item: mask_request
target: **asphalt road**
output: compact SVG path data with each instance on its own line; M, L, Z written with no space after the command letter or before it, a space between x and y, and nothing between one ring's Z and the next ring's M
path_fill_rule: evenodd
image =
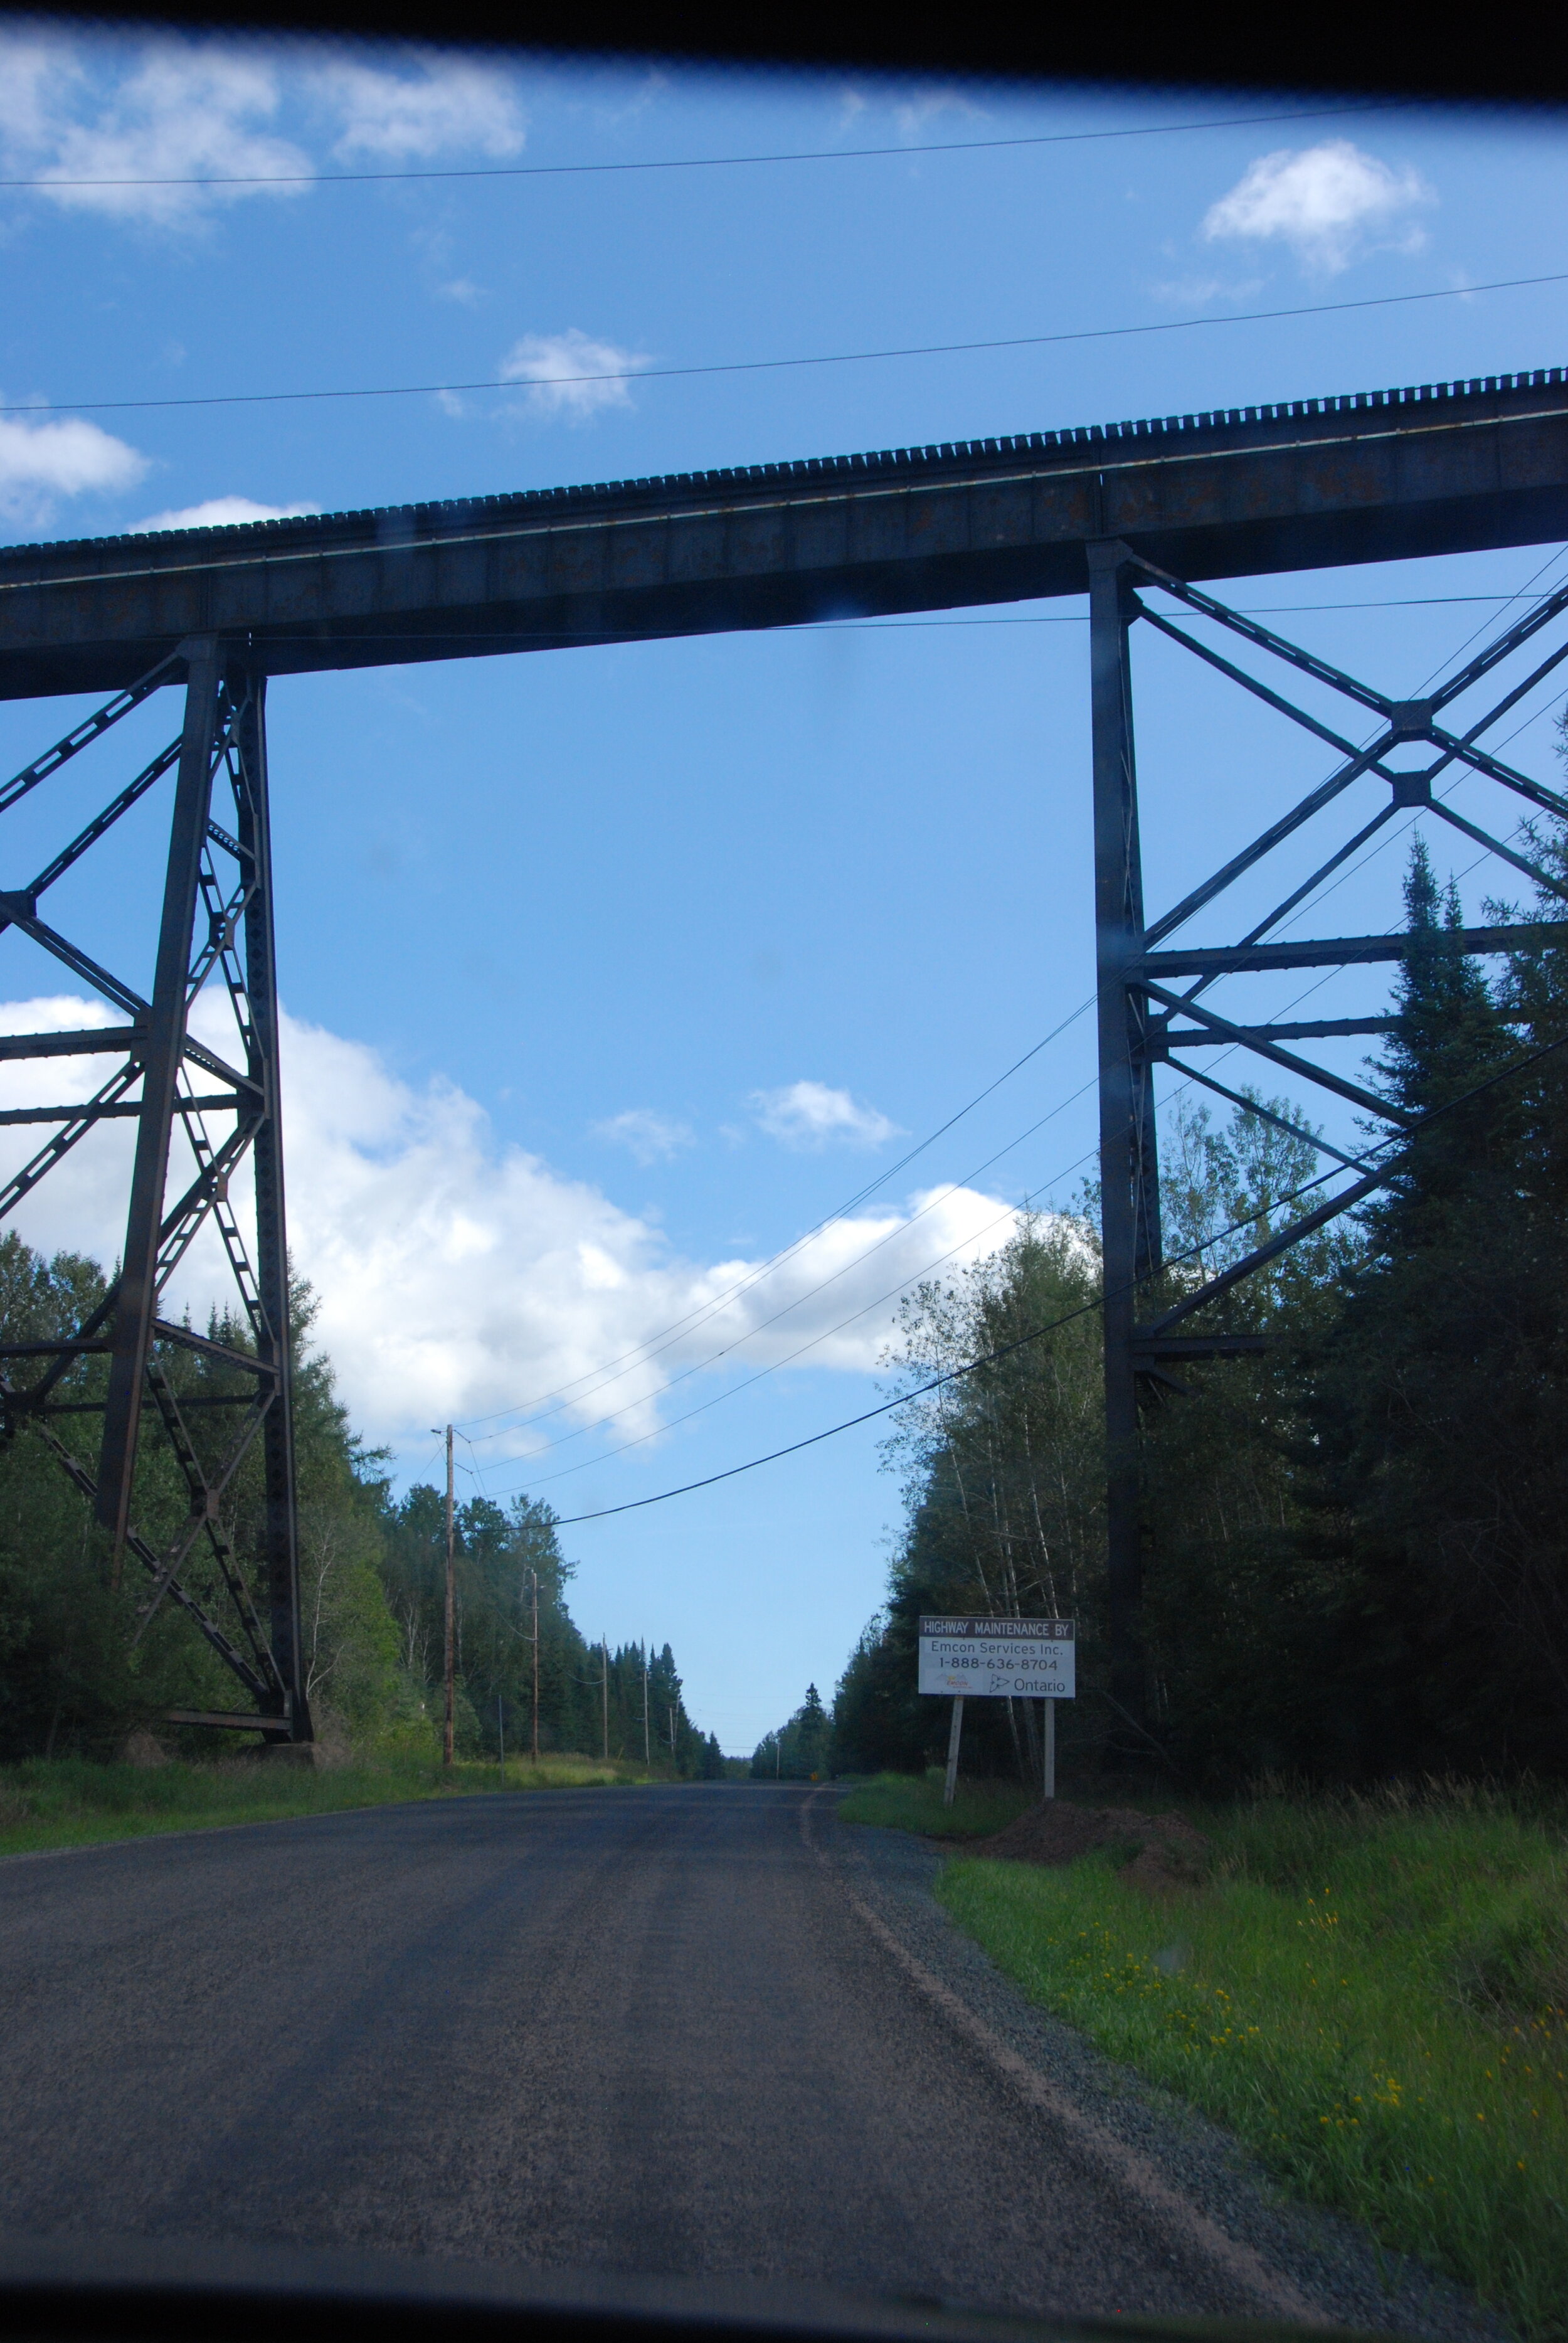
M0 1865L0 2228L356 2247L531 2267L833 2281L857 2289L1025 2308L1240 2313L1308 2308L1204 2227L1018 2063L872 1913L832 1847L831 1799L790 1787L711 1786L468 1798L130 1844Z

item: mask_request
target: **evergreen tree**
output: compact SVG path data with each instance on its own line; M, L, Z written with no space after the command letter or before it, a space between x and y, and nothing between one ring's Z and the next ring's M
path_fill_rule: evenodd
M1469 1096L1521 1054L1510 1020L1560 1016L1549 956L1514 970L1500 1002L1454 939L1461 917L1452 887L1440 894L1423 850L1416 850L1406 885L1409 940L1397 990L1398 1028L1379 1071L1391 1105L1406 1118L1433 1117L1412 1132L1399 1175L1362 1216L1368 1248L1315 1375L1312 1408L1320 1527L1315 1548L1345 1565L1333 1655L1330 1734L1346 1765L1364 1773L1412 1768L1561 1767L1568 1757L1568 1654L1563 1633L1563 1524L1568 1492L1568 1380L1564 1373L1565 1261L1562 1216L1544 1203L1563 1176L1551 1127L1549 1088L1499 1081Z
M113 1588L102 1537L35 1418L13 1410L0 1442L0 1759L53 1753L112 1756L131 1727L146 1725L170 1739L169 1707L233 1708L234 1681L183 1612L166 1601L146 1625L137 1617L148 1581L134 1562ZM336 1390L330 1363L308 1344L316 1304L307 1286L293 1287L295 1431L304 1662L313 1714L327 1738L344 1731L361 1747L436 1752L444 1698L445 1498L426 1484L394 1501L382 1472L386 1459L357 1442ZM505 1510L480 1495L457 1510L455 1603L457 1748L467 1755L530 1746L533 1723L535 1586L538 1583L540 1747L596 1754L603 1744L603 1668L571 1621L564 1595L571 1574L549 1508L520 1495ZM65 1253L47 1262L11 1233L0 1239L0 1326L11 1343L57 1340L71 1333L105 1297L105 1281L95 1263ZM250 1379L221 1361L164 1340L156 1353L178 1397L202 1463L211 1473L233 1440L234 1399L249 1402ZM689 1717L668 1644L648 1668L655 1763L686 1779L724 1772L722 1755ZM189 1524L189 1492L166 1444L150 1423L138 1457L132 1518L158 1552ZM261 1452L255 1443L226 1487L223 1528L265 1617ZM642 1761L644 1654L626 1645L609 1662L611 1755ZM55 1399L91 1412L102 1400L106 1365L99 1354L76 1360L55 1386ZM229 1611L205 1538L182 1564L181 1580L223 1622ZM47 1429L90 1465L96 1413L53 1417ZM227 1351L250 1348L248 1325L223 1317L206 1330ZM177 1739L191 1755L233 1746L229 1739L185 1728Z
M1326 1612L1335 1587L1334 1565L1304 1553L1301 1454L1304 1351L1340 1314L1340 1281L1357 1257L1356 1237L1340 1222L1282 1254L1189 1322L1190 1328L1264 1335L1267 1351L1184 1364L1148 1388L1141 1416L1141 1470L1145 1551L1144 1630L1150 1669L1150 1723L1167 1765L1190 1780L1234 1781L1236 1772L1310 1765L1320 1751ZM1282 1129L1276 1116L1300 1123L1288 1101L1250 1092L1226 1128L1216 1128L1208 1109L1179 1095L1162 1130L1162 1215L1171 1267L1163 1277L1163 1298L1173 1300L1252 1251L1305 1209L1295 1196L1322 1168L1310 1137Z
M89 1412L52 1418L45 1428L24 1412L12 1416L0 1452L0 1755L113 1755L129 1727L149 1724L166 1734L169 1706L233 1708L236 1685L186 1614L168 1600L144 1622L147 1577L132 1558L114 1588L102 1537L50 1444L58 1439L89 1469L106 1372L102 1357L85 1356L55 1384L55 1398ZM397 1665L397 1641L379 1581L378 1495L373 1465L356 1443L335 1392L329 1363L307 1347L315 1305L307 1286L293 1285L295 1421L305 1657L310 1694L330 1732L332 1711L363 1735L395 1728L409 1714ZM0 1240L0 1319L9 1341L55 1340L70 1334L105 1297L105 1280L95 1263L64 1253L46 1262L13 1233ZM154 1352L176 1395L203 1468L215 1473L253 1388L243 1373L166 1339ZM189 1490L149 1411L134 1485L133 1520L156 1552L166 1552L190 1523ZM254 1442L225 1489L221 1525L263 1616L267 1606L261 1558L265 1512L260 1447ZM188 1549L180 1580L222 1624L232 1623L229 1599L204 1536ZM206 1332L226 1349L246 1352L252 1340L247 1323L215 1317ZM187 1729L181 1740L191 1750L231 1745Z
M809 1685L804 1702L784 1726L765 1736L752 1755L750 1772L755 1779L814 1780L827 1778L829 1772L830 1720L815 1684Z

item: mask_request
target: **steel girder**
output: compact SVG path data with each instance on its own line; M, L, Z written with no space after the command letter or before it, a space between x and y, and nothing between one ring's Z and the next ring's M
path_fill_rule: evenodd
M134 680L188 635L218 633L269 675L559 649L1084 592L1090 543L1117 538L1181 577L1221 578L1554 539L1568 536L1568 368L1551 369L929 447L376 510L0 550L0 698L110 689Z
M0 789L0 813L18 802L162 689L184 687L181 729L28 884L0 896L0 925L23 932L123 1014L124 1024L3 1038L3 1061L108 1056L118 1061L85 1102L11 1109L0 1121L53 1126L42 1147L0 1187L0 1219L12 1212L103 1121L133 1119L136 1131L119 1275L103 1303L68 1338L0 1345L0 1393L7 1433L42 1437L106 1531L116 1584L127 1553L147 1578L133 1635L137 1640L166 1600L184 1610L242 1687L243 1712L180 1711L188 1720L261 1731L269 1740L309 1741L311 1725L302 1664L290 1372L288 1271L279 1111L278 1035L264 683L211 637L191 639ZM39 900L172 770L174 798L151 998L144 997L40 917ZM200 1231L216 1228L233 1277L241 1339L217 1342L173 1321L161 1307L169 1282ZM157 1544L136 1526L136 1463L149 1404L189 1495L188 1517L172 1540ZM261 1553L237 1555L229 1523L234 1476L258 1441L264 1487ZM231 1389L193 1403L215 1411L230 1436L195 1435L173 1366L182 1353L226 1371ZM235 1063L189 1030L193 1008L207 984L221 984L234 1015ZM254 1256L230 1200L230 1183L248 1160L256 1202ZM75 1453L58 1419L103 1417L95 1470ZM83 1364L107 1361L101 1389L84 1400ZM187 1166L171 1184L173 1153L181 1140Z
M1173 1363L1266 1352L1268 1336L1189 1325L1257 1272L1377 1191L1390 1174L1378 1140L1355 1155L1220 1082L1189 1055L1217 1045L1238 1049L1357 1108L1397 1138L1404 1118L1370 1089L1300 1053L1295 1042L1389 1033L1395 1023L1387 1014L1266 1023L1221 1015L1201 997L1223 977L1398 961L1406 949L1402 929L1379 936L1287 940L1275 931L1402 808L1424 809L1552 893L1568 898L1560 877L1452 809L1432 785L1441 778L1485 777L1533 811L1568 816L1568 800L1484 748L1482 737L1568 658L1568 586L1543 598L1427 698L1411 702L1385 695L1111 539L1090 547L1091 690L1111 1701L1141 1738L1145 1682L1140 1625L1144 1527L1139 1502L1138 1444L1140 1393L1175 1382ZM1130 635L1141 621L1334 749L1338 761L1327 779L1153 921L1143 915ZM1149 1297L1163 1264L1152 1068L1179 1053L1187 1077L1302 1139L1355 1177L1231 1264L1149 1318ZM1383 784L1383 801L1233 945L1171 947L1167 940L1352 789L1368 781ZM1145 598L1152 591L1346 699L1372 720L1372 737L1359 744L1187 629ZM1442 722L1442 712L1550 632L1553 645L1461 733ZM1453 939L1468 954L1498 955L1561 939L1562 930L1536 922L1461 929ZM1392 752L1412 743L1434 752L1419 771L1390 763Z

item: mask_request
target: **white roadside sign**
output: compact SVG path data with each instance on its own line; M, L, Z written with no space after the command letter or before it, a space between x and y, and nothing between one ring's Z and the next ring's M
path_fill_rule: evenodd
M920 1694L968 1697L1071 1698L1075 1696L1075 1624L1072 1620L921 1616L919 1623L919 1691Z

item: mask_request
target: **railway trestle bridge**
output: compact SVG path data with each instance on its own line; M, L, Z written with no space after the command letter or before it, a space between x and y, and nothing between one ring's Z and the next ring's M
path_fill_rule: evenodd
M109 695L0 790L5 811L164 691L182 695L178 730L30 880L7 872L0 915L108 1006L112 1023L0 1037L0 1061L98 1057L112 1068L86 1101L5 1110L0 1121L41 1126L40 1147L0 1188L3 1218L106 1120L135 1124L121 1264L111 1292L67 1339L0 1345L0 1403L48 1442L105 1530L116 1577L129 1557L145 1578L139 1618L179 1604L237 1680L243 1708L184 1715L297 1743L312 1737L302 1663L265 709L271 679L327 669L526 652L1051 597L1089 595L1112 1695L1133 1721L1143 1714L1137 1427L1141 1384L1172 1381L1179 1362L1257 1348L1258 1336L1206 1332L1210 1304L1378 1183L1377 1170L1314 1139L1347 1184L1251 1253L1151 1316L1149 1294L1162 1262L1152 1067L1172 1059L1228 1099L1201 1053L1231 1044L1398 1129L1389 1104L1301 1047L1387 1030L1386 1017L1280 1021L1224 1016L1205 997L1221 978L1397 960L1398 932L1302 940L1283 924L1402 808L1422 807L1552 892L1566 891L1514 844L1447 802L1457 779L1476 775L1533 812L1568 818L1568 800L1487 747L1493 729L1568 657L1568 586L1533 600L1426 699L1393 699L1214 598L1215 580L1568 540L1568 369L848 458L0 552L0 699ZM1139 627L1160 634L1319 741L1328 773L1176 904L1151 918L1143 905L1130 646ZM168 850L149 998L49 922L46 894L135 805L172 777ZM1333 807L1346 831L1234 944L1184 945L1180 931ZM162 1296L198 1232L214 1227L229 1258L243 1341L215 1342L162 1314ZM138 1439L155 1417L190 1493L189 1517L172 1543L153 1543L132 1518ZM225 1526L224 1493L257 1441L265 1482L264 1555L236 1554ZM196 1435L168 1359L183 1346L213 1371L225 1439ZM235 1041L221 1051L193 1032L192 1008L208 985L227 992ZM1507 953L1543 933L1520 924L1464 930L1469 952ZM95 1467L83 1463L60 1419L102 1415ZM244 1227L229 1187L248 1161L256 1207ZM83 1361L106 1360L100 1397L81 1399ZM1316 711L1326 691L1347 710L1337 724Z

